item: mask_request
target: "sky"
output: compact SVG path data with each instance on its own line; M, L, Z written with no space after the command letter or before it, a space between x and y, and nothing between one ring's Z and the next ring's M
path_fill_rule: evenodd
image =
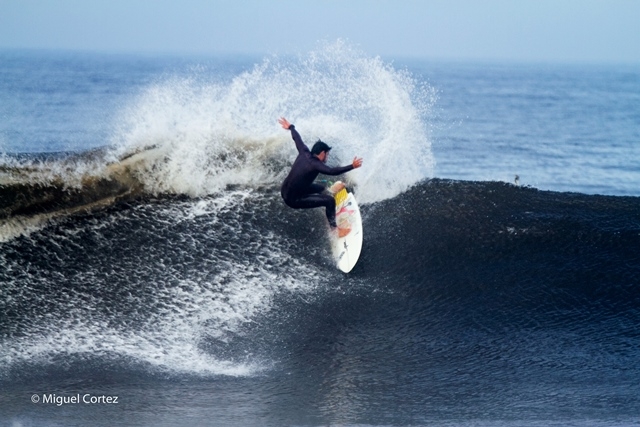
M372 55L391 58L411 58L457 60L487 60L531 62L607 62L640 63L640 0L172 0L0 0L0 49L58 49L103 52L193 54L237 54L252 55L305 53L316 48L319 43L341 39Z

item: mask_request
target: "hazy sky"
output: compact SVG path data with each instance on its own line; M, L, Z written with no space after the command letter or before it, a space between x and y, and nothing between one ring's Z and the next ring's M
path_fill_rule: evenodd
M369 54L387 57L417 57L435 59L467 59L537 61L640 62L640 0L280 0L0 0L0 48L44 48L120 52L214 53L268 54L303 53L317 47L318 41L344 39Z

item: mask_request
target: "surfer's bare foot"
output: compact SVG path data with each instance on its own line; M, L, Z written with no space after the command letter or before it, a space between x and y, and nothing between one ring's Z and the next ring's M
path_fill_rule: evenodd
M338 235L340 238L344 237L350 233L351 229L352 228L338 228Z

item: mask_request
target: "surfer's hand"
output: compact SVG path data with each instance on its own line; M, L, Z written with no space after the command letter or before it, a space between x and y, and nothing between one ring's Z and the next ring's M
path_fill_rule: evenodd
M291 125L287 120L286 118L282 117L278 120L279 123L284 129L289 130L289 129Z
M354 169L361 167L363 162L363 159L356 156L353 160L352 165Z

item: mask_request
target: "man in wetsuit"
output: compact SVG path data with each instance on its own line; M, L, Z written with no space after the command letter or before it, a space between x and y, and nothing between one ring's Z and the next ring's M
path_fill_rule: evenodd
M314 145L311 150L305 145L295 127L283 117L278 120L283 128L291 131L292 136L299 154L294 163L289 174L284 181L281 188L281 194L286 204L295 209L303 209L325 206L328 222L332 228L337 227L335 219L335 198L331 195L322 193L326 187L313 183L318 174L333 175L339 175L360 167L362 163L362 158L355 157L351 165L333 168L326 166L327 157L331 148L325 143L319 140ZM344 188L344 184L338 184L332 189L336 192Z

